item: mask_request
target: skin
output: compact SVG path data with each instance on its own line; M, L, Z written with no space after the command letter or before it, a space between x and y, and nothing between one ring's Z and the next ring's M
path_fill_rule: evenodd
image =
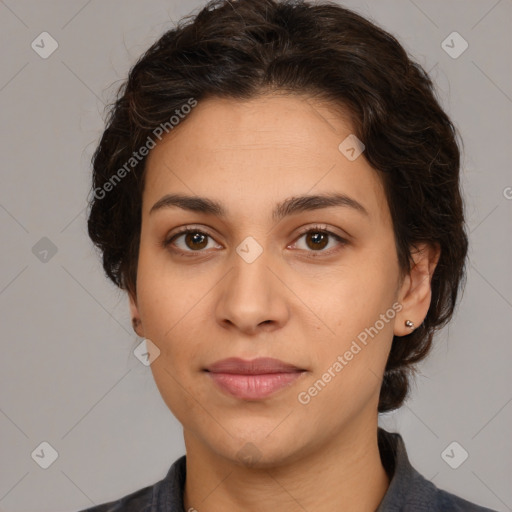
M333 106L307 97L272 93L247 101L212 98L203 101L149 153L146 170L136 297L130 296L131 313L139 322L136 333L150 340L161 352L150 366L157 386L170 410L182 424L187 456L187 475L184 500L185 510L246 512L271 510L374 511L383 498L390 482L381 462L377 442L378 395L393 335L402 336L411 332L403 323L409 318L418 326L426 316L431 298L431 278L439 255L437 249L423 244L413 256L415 263L409 275L400 275L390 214L379 175L362 156L350 162L337 147L352 131L350 124ZM229 396L218 389L203 368L226 357L274 357L307 370L296 382L264 400L248 401ZM299 402L297 395L315 383L351 345L357 335L375 323L396 302L402 308L307 405ZM295 213L276 222L270 215L276 204L292 196L336 192L346 194L364 206L368 215L344 205ZM224 217L172 207L149 211L164 195L174 193L207 197L221 203L228 213ZM190 225L209 236L199 244L183 235L166 248L163 244L178 228ZM261 246L262 254L249 264L235 250L250 235ZM331 236L318 247L313 240L316 224L348 240L344 245ZM240 454L249 450L247 443L254 445L252 462L242 462ZM311 227L313 233L300 235L300 229Z

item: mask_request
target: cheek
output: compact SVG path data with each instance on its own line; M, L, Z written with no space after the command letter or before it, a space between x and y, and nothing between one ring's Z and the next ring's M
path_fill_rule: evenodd
M172 413L184 427L194 431L203 429L207 431L212 429L211 419L208 414L207 399L201 395L200 391L189 378L180 371L180 362L176 360L169 353L160 357L152 363L151 369L155 383L164 402Z
M177 275L172 279L158 272L155 267L148 267L140 276L138 287L139 310L146 338L150 339L160 349L160 354L150 366L155 382L164 401L173 414L184 426L188 426L188 418L201 417L202 412L198 405L202 400L197 395L196 390L192 391L193 372L200 369L201 340L200 331L205 332L200 323L204 320L204 315L200 316L200 309L197 305L198 299L196 295L188 294L184 291L190 288L190 282L183 288Z
M337 338L346 340L357 336L360 332L374 324L393 304L397 297L399 272L393 240L374 245L379 248L356 251L336 270L332 272L315 287L312 299L322 312L326 324L331 327ZM389 331L390 323L385 326L378 330Z
M139 310L147 337L153 336L159 339L172 335L178 323L184 319L188 312L192 311L200 296L206 292L207 283L197 277L184 271L182 266L176 264L171 261L165 250L158 248L151 247L150 243L142 240L137 273L137 294ZM202 288L206 289L202 292Z
M316 340L314 372L299 390L302 394L298 398L299 403L304 404L311 416L323 418L325 427L336 429L339 424L359 415L363 410L372 410L377 406L382 377L393 339L393 323L396 311L392 304L381 301L368 302L366 310L345 308L335 329L335 335L331 336L328 341Z
M208 339L213 319L211 312L212 306L208 296L218 279L213 273L200 273L191 266L179 265L172 262L165 252L142 247L139 259L137 290L138 305L145 336L156 344L160 350L159 363L173 375L168 378L176 377L182 382L190 378L190 373L200 369L211 344ZM164 370L157 375L160 380L167 379Z
M316 371L310 382L316 382L320 377L320 388L326 381L330 391L325 394L325 399L331 392L339 400L368 397L380 387L380 382L392 342L395 317L401 307L396 301L398 274L398 266L395 257L393 242L381 245L379 251L364 251L329 279L330 286L321 285L316 289L317 303L322 309L321 317L329 328L326 338L320 337L316 340Z

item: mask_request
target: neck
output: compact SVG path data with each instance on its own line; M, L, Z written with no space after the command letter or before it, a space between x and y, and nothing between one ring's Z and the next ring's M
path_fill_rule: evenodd
M280 512L295 512L299 510L319 510L330 512L342 510L346 512L372 512L377 509L389 486L389 479L381 461L377 440L377 418L364 428L348 428L335 439L288 463L279 463L267 468L245 467L210 450L188 431L184 431L187 450L187 472L184 496L185 511L210 512L226 510L234 512L254 512L279 508Z

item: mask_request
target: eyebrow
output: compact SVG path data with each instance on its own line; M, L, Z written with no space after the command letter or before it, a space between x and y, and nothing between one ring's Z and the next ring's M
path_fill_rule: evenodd
M279 221L284 217L303 212L332 207L348 207L364 215L369 217L369 213L363 205L354 199L345 194L337 193L309 195L290 197L277 204L272 213L272 217L274 221ZM205 197L195 196L190 196L179 194L167 194L157 201L150 210L149 214L167 208L177 207L188 211L213 215L222 218L227 217L227 211L222 204L217 201Z

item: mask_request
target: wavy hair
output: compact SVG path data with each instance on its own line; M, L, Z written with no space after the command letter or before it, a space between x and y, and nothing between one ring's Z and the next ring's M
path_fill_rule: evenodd
M415 364L428 355L435 331L447 323L452 316L464 277L468 242L465 228L459 178L460 153L456 129L438 102L432 81L422 67L412 60L394 37L365 18L333 2L315 3L297 0L212 0L196 14L185 17L151 46L131 69L110 107L105 129L93 157L93 194L89 201L88 232L93 243L101 250L105 273L117 286L135 296L145 158L132 162L132 166L113 187L108 185L156 129L192 98L198 101L210 97L250 99L270 91L309 95L322 98L348 112L354 133L366 146L364 156L382 179L392 219L400 270L403 274L411 269L411 251L420 243L437 244L442 251L431 282L432 298L426 318L412 333L402 337L394 337L381 386L378 410L385 413L402 405L409 391L409 379Z

